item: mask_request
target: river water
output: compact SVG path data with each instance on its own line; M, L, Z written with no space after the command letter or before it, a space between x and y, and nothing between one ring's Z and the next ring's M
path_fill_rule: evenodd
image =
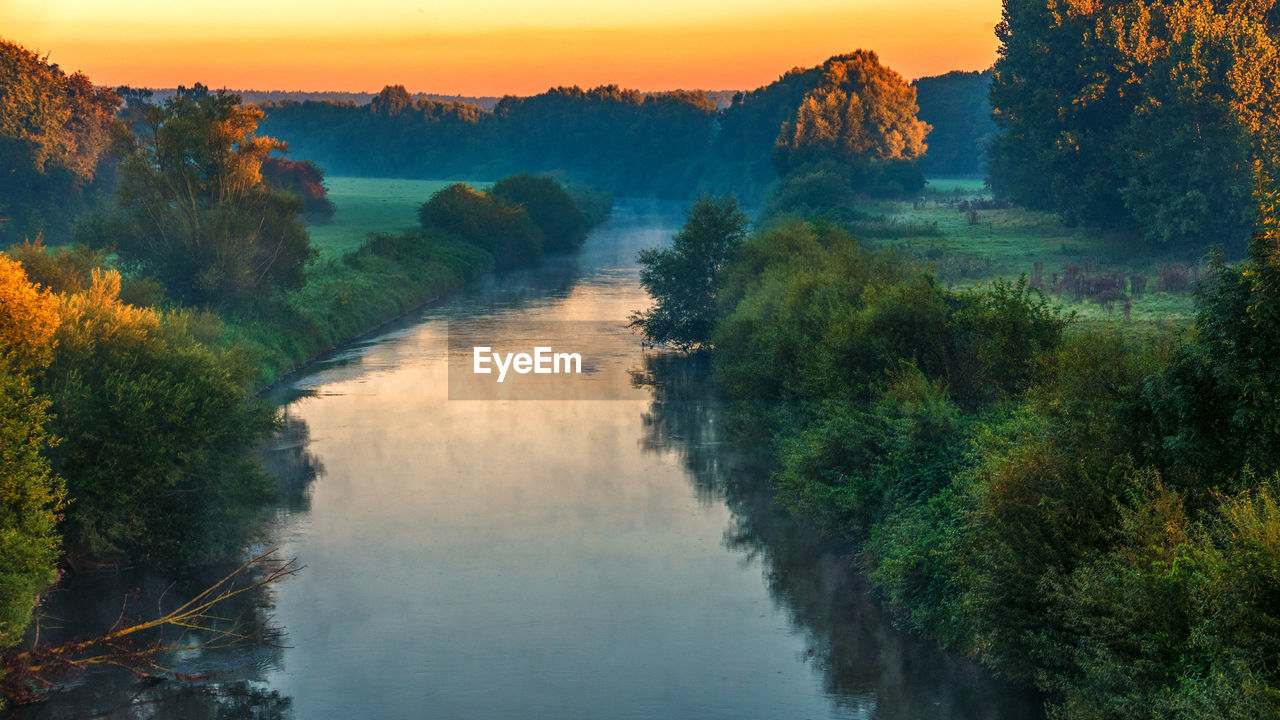
M449 400L448 331L499 332L527 321L596 321L617 326L648 301L638 285L636 252L667 241L681 219L671 206L620 202L611 220L592 234L581 253L532 270L482 282L314 365L279 389L289 425L264 458L285 489L265 544L306 566L297 575L237 607L242 616L279 631L277 646L178 652L165 665L209 677L198 682L145 682L111 669L80 676L52 701L17 713L20 717L363 718L515 719L520 718L955 718L1024 718L1039 715L1036 700L995 682L980 670L894 628L840 547L825 544L775 512L761 486L760 474L724 441L721 404L698 361L647 351L634 339L593 369L593 381L610 385L609 400ZM53 597L51 615L80 628L110 625L128 594L143 601L201 586L200 575L178 580L125 575L78 580Z

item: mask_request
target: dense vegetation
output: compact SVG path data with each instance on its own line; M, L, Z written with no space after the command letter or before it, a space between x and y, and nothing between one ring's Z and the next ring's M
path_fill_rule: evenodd
M321 224L331 221L335 212L335 205L328 199L324 181L324 171L312 161L293 161L277 156L271 156L263 160L260 170L264 182L272 188L295 196L302 201L304 217L309 223Z
M1255 187L1280 146L1273 120L1280 105L1280 72L1275 39L1280 29L1280 17L1272 2L1210 2L1206 0L1147 0L1129 3L1078 3L1008 2L998 32L1003 44L992 82L991 98L999 131L989 154L992 186L1022 205L1058 211L1067 221L1123 230L1145 242L1200 249L1219 244L1236 254L1244 249L1259 213Z
M701 347L707 340L716 320L717 292L721 273L734 258L747 233L748 221L734 199L718 200L703 196L691 207L685 227L674 236L671 248L653 248L642 250L638 258L642 266L640 284L657 300L652 308L635 312L630 319L630 326L640 330L651 342L671 345L682 350Z
M528 172L552 172L631 194L683 197L703 188L764 202L754 235L736 201L699 198L671 247L643 252L641 281L656 303L631 319L653 342L710 351L717 377L734 399L742 439L770 452L776 496L791 512L857 544L859 561L906 622L1045 692L1057 718L1248 718L1280 715L1280 212L1277 179L1280 8L1267 1L1010 2L1005 3L1000 60L991 73L954 73L909 84L864 50L791 72L721 108L703 93L564 88L496 102L491 110L387 87L366 105L312 101L245 105L232 93L183 88L156 105L145 91L104 91L12 43L0 48L0 211L0 237L14 243L0 261L0 644L16 643L59 567L135 562L174 567L213 559L245 543L272 491L251 455L278 419L252 392L317 354L493 268L512 269L579 246L609 202ZM1216 256L1198 290L1195 327L1184 336L1143 337L1077 327L1039 289L1096 287L1099 303L1139 294L1147 278L1073 272L954 290L914 258L863 241L928 234L873 217L861 199L920 191L923 166L940 173L972 174L986 148L993 189L1021 205L1055 211L1067 222L1105 227L1125 251L1157 246L1197 253L1215 244L1247 255L1234 265ZM286 144L257 132L260 126L333 172L404 177L507 176L485 192L457 183L423 200L416 229L377 234L346 255L318 262L303 224L332 217L319 164L276 157ZM65 240L77 215L78 247L44 248L38 233ZM977 226L982 203L965 201L961 211Z
M120 164L119 202L110 214L82 225L77 239L115 251L131 274L155 276L174 298L190 304L243 305L280 289L296 288L302 283L305 264L312 257L308 238L297 216L303 210L300 198L276 190L262 180L261 167L271 152L286 149L281 141L255 134L262 111L242 104L236 95L197 88L179 93L163 104L143 107L139 148Z
M896 188L919 187L923 180L913 163L923 152L926 127L916 119L915 91L898 74L880 64L874 52L860 51L832 58L816 68L794 69L769 86L736 97L722 110L703 93L676 92L647 94L610 85L587 90L563 86L532 97L505 97L489 112L473 105L413 98L402 86L387 86L368 105L285 102L265 105L264 130L288 141L296 153L315 159L332 172L355 175L417 177L498 176L515 172L559 172L618 194L683 198L700 188L736 193L752 202L760 197L778 173L823 157L857 170L861 190L875 190L883 173Z
M0 444L0 498L0 539L0 643L7 646L19 640L26 627L36 598L55 578L59 544L56 527L65 496L62 479L53 474L44 453L53 442L47 429L49 400L35 394L29 374L46 366L51 358L54 332L57 326L56 300L26 282L20 265L0 255Z
M677 283L663 278L677 249L641 257L656 306L686 313L684 327L710 328L698 341L711 349L716 375L734 400L741 441L771 450L776 497L795 514L857 544L864 567L903 617L951 647L972 653L1004 675L1040 686L1059 717L1271 717L1280 711L1280 634L1280 458L1276 433L1280 376L1269 361L1280 341L1279 227L1273 220L1253 241L1250 259L1234 267L1218 262L1203 285L1194 336L1153 346L1112 332L1071 331L1066 317L1024 281L960 291L942 288L922 266L889 250L872 251L836 225L790 219L727 246L728 263L713 275L694 263ZM739 236L696 220L717 203L697 205L681 234L720 240ZM703 304L687 307L714 276L715 318L707 324ZM659 341L668 322L646 329Z

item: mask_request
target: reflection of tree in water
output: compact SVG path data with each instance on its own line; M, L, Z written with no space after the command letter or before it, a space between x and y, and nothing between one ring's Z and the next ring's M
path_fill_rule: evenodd
M645 420L644 447L654 452L680 452L700 499L722 498L734 515L724 537L727 548L760 560L772 598L787 612L791 624L807 637L806 660L822 671L826 690L838 706L879 718L962 718L966 719L1033 718L1043 715L1039 699L1032 693L997 683L977 664L942 652L931 642L893 628L893 620L875 598L864 576L856 570L851 547L819 537L814 531L793 521L771 501L763 459L752 459L724 439L723 403L717 398L705 359L667 354L646 357L644 368L632 374L636 384L650 387L653 398Z
M74 698L75 708L62 700L42 706L18 708L12 718L91 718L109 720L178 719L189 720L283 720L293 717L292 700L264 687L241 681L218 685L181 686L160 684L137 688L132 692L105 692L86 698L82 692Z
M323 464L310 450L309 428L303 419L291 414L287 406L283 412L283 426L273 441L259 452L259 459L265 471L277 480L280 507L286 511L293 512L307 511L310 507L310 489L312 484L324 471Z
M713 388L708 361L704 355L685 356L673 353L659 353L645 356L643 369L631 371L633 386L650 388L651 396L650 410L643 415L646 431L640 442L646 451L661 453L673 450L680 453L700 501L707 503L723 500L722 478L727 474L722 464L729 456L721 449L724 440L723 401Z

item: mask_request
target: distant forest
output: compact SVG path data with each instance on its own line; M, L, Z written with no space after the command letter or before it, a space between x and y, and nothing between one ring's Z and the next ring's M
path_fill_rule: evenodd
M264 170L276 186L303 197L310 220L321 221L333 212L322 199L321 175L486 180L524 172L546 174L622 196L685 199L700 191L736 195L745 205L757 205L782 179L806 206L814 193L843 196L912 194L923 186L925 173L946 176L982 174L986 146L994 128L987 96L991 73L957 72L909 83L867 50L831 57L817 67L792 69L770 84L748 92L671 91L651 94L612 85L594 88L558 87L534 96L460 99L409 93L403 86L388 86L376 94L269 92L228 93L263 110L262 132L287 144L288 161L276 156ZM15 170L0 177L0 241L5 245L41 235L52 244L70 242L76 218L108 202L117 189L119 162L149 130L147 117L174 100L176 91L95 87L83 74L68 75L11 43L2 43L0 71L16 89L14 110L0 128L0 159ZM198 82L191 92L209 91Z
M342 104L368 105L379 93L367 92L276 90L231 89L243 102L259 104L268 102L277 103L289 101L303 102L308 101L326 102ZM414 100L428 100L438 102L459 102L475 105L491 112L503 97L497 96L472 96L419 92L411 94ZM720 107L727 107L738 90L702 91ZM148 90L156 102L167 100L178 93L178 88L153 88Z
M786 164L779 151L780 129L795 118L802 105L841 83L839 57L815 68L795 68L766 86L728 98L700 91L645 93L612 85L588 89L562 86L534 96L501 98L490 109L476 103L410 94L403 86L387 86L365 105L331 99L266 99L259 103L266 113L262 131L289 143L291 156L313 160L331 174L435 179L496 177L520 171L558 174L624 195L684 198L700 190L721 193L733 192L749 204L761 198ZM976 175L982 173L983 144L994 129L986 96L990 73L959 72L915 81L920 119L932 126L922 166L928 172L946 175Z

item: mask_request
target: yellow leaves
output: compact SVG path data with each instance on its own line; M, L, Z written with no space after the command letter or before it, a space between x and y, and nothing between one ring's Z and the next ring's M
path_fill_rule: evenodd
M822 67L822 83L806 95L792 120L786 123L777 139L777 145L793 155L817 152L849 162L886 161L917 158L924 153L926 135L931 128L916 117L917 108L915 90L899 74L880 64L874 52L859 51L851 54L832 58Z
M61 344L79 348L90 347L101 342L122 342L126 344L138 343L160 331L161 314L152 309L135 307L119 301L121 277L116 270L94 269L91 284L86 291L79 293L65 293L60 296L63 322L57 336Z
M0 252L0 356L12 357L22 366L34 366L46 364L51 356L54 335L60 320L57 298L47 291L42 291L29 281L21 265Z
M120 301L121 275L115 270L92 269L89 287L81 292L54 293L40 288L29 280L21 264L0 252L0 358L12 358L21 367L32 368L46 366L52 358L55 345L80 346L96 344L105 340L135 342L155 334L160 329L162 317L156 310L134 307Z

